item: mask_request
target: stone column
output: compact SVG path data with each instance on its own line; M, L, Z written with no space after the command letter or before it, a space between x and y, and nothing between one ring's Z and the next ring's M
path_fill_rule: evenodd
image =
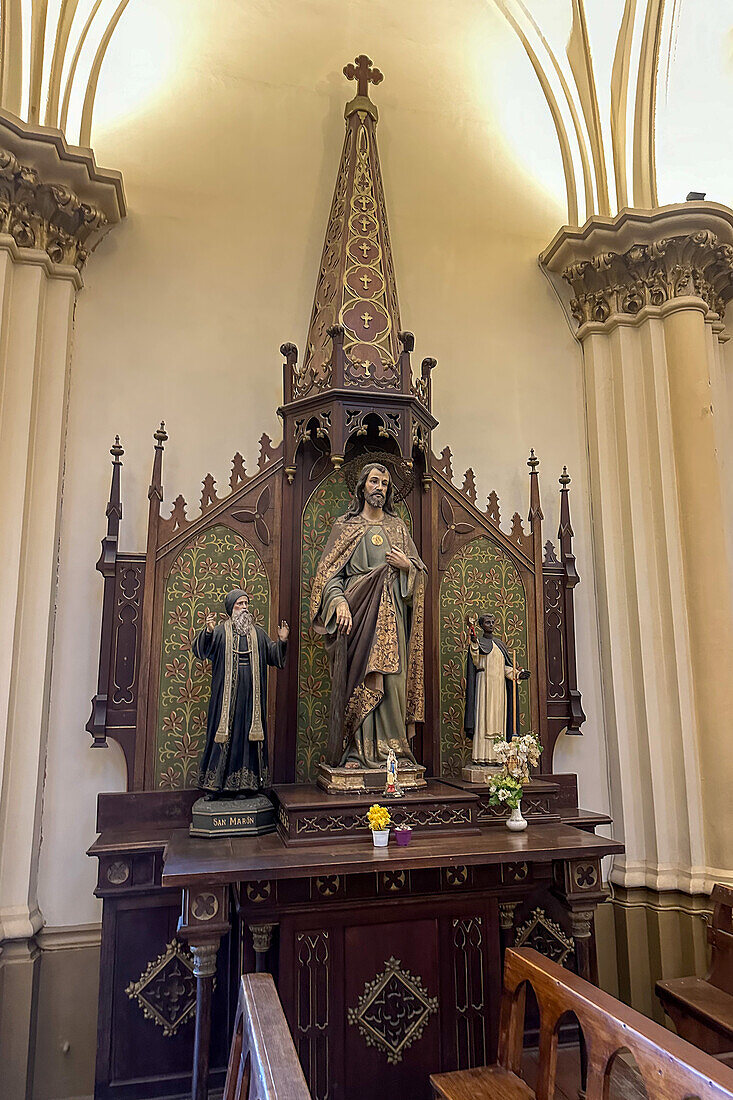
M623 835L627 852L615 862L611 879L626 887L705 893L717 876L731 876L730 838L733 818L729 792L733 783L733 745L727 732L727 716L733 713L733 599L730 558L733 517L728 471L731 457L727 387L722 370L723 315L733 291L733 211L712 203L687 203L647 212L625 211L613 219L592 218L582 230L563 228L540 258L557 287L582 348L605 723L611 764L615 826Z
M37 903L37 880L56 590L56 578L70 362L75 301L83 282L81 273L89 250L124 213L124 196L120 174L98 170L90 152L69 149L57 131L35 132L5 113L0 120L0 880L0 1058L7 1087L24 1097L32 1064L32 1025L37 952L33 938L44 922Z

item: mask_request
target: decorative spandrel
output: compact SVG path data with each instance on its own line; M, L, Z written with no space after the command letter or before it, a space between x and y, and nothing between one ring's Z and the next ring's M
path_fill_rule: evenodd
M155 786L159 789L183 789L195 786L198 763L203 747L206 729L206 709L210 693L210 665L194 657L191 645L198 632L204 627L206 611L222 612L224 595L231 589L246 587L250 597L250 609L257 624L267 628L269 616L270 586L264 567L256 551L237 533L221 524L200 533L183 548L173 563L166 581L163 608L158 722L156 731Z
M544 909L539 907L533 910L528 920L516 930L515 939L515 947L519 948L524 946L532 948L558 964L564 965L574 949L573 941L558 924L547 916Z
M387 961L383 970L374 980L367 982L356 1006L348 1008L348 1023L357 1026L367 1045L375 1047L385 1055L389 1064L398 1064L402 1059L405 1050L420 1038L432 1015L438 1011L438 997L430 996L421 979L402 968L400 960L390 957Z
M457 775L470 757L471 743L464 735L465 669L468 647L467 614L483 610L492 611L496 617L496 633L510 652L515 652L518 667L528 667L527 600L522 580L513 562L499 547L486 538L481 537L471 541L455 553L441 581L439 604L439 652L440 658L441 776ZM519 682L519 727L521 733L528 732L530 712L527 680Z

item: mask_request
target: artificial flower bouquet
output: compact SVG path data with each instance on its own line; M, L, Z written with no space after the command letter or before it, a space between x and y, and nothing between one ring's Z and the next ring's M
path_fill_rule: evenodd
M388 809L378 804L373 804L369 809L367 813L367 818L370 829L374 832L380 832L388 828L391 822L390 814Z
M507 775L526 784L529 780L529 769L538 765L542 747L534 734L530 732L508 740L500 736L493 740L496 755L503 765L503 769Z
M503 805L510 809L514 809L519 806L523 792L523 786L522 782L504 773L500 773L489 785L490 805Z
M534 734L528 733L509 740L499 737L494 739L495 754L502 763L502 768L492 779L489 785L489 801L491 805L504 805L510 810L517 810L520 804L524 787L530 780L529 769L538 765L542 747Z

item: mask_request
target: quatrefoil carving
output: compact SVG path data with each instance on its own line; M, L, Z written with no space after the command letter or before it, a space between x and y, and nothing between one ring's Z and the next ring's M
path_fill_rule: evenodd
M270 545L271 537L270 530L264 518L269 508L270 502L270 488L265 485L257 500L254 509L242 509L231 513L233 519L243 523L252 523L258 538L264 546Z

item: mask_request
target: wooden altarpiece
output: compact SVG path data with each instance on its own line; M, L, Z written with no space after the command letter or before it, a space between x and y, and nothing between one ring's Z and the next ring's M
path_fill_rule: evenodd
M609 818L578 809L575 776L552 774L553 749L560 733L578 734L584 718L576 677L573 595L578 580L573 553L567 472L560 477L558 545L544 541L537 457L529 454L528 525L515 513L508 531L501 526L496 493L480 509L472 470L455 484L449 448L433 453L432 358L412 377L413 335L401 328L376 136L377 111L367 92L378 71L363 57L344 71L359 82L357 96L346 107L346 136L327 230L303 364L293 343L283 345L282 443L261 436L257 469L248 474L241 455L235 455L226 494L206 475L197 517L179 495L169 516L162 515L165 425L156 430L145 552L119 553L122 447L113 445L112 484L99 568L104 580L99 679L87 728L97 748L117 739L127 766L127 793L99 796L98 895L104 900L96 1097L169 1097L190 1089L197 997L200 1032L211 1030L212 1085L222 1081L238 974L256 966L273 970L312 1093L319 1100L357 1100L359 1079L422 1096L429 1072L490 1060L496 1039L501 952L506 943L529 943L594 978L592 910L601 897L600 857L620 847L593 834ZM429 572L425 634L426 714L414 750L434 781L422 799L394 809L393 817L414 824L416 838L403 855L390 849L384 867L375 868L360 802L349 811L311 783L325 747L329 684L325 653L309 631L305 611L311 577L333 517L343 512L358 466L377 454L389 463L399 491L401 510ZM255 615L272 634L280 617L292 624L287 666L270 684L269 709L274 796L279 805L279 834L257 840L190 841L187 829L205 723L207 672L191 653L191 640L229 587L247 585ZM525 797L529 833L509 846L502 811L489 805L487 790L462 783L459 773L470 752L462 730L467 611L495 610L501 634L531 673L520 701L522 728L540 733L544 766ZM421 1022L405 1038L384 1030L367 1038L369 999L378 984L399 983ZM195 1098L203 1097L210 1052L198 1034L193 1086Z

